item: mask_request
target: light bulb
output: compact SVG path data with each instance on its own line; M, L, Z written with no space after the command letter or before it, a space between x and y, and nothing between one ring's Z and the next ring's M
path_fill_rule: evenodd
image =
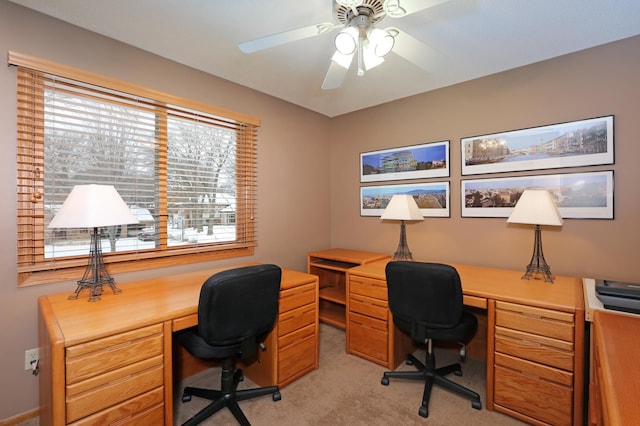
M359 32L357 28L351 27L347 27L342 30L337 34L334 42L336 48L341 54L345 55L349 55L354 53L358 45L358 41Z

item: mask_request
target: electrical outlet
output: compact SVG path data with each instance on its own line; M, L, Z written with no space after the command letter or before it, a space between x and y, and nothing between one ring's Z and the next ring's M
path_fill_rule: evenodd
M25 357L24 370L31 370L32 368L32 362L39 360L39 349L37 348L33 348L35 349L30 349L25 351Z

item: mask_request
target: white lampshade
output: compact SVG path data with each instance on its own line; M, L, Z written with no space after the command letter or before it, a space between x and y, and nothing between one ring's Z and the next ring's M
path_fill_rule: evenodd
M397 194L392 197L381 217L382 220L425 220L412 195L401 195Z
M528 189L523 192L507 221L510 223L515 223L539 225L547 225L560 226L564 223L561 215L550 192L546 190L536 189Z
M104 227L140 223L112 185L99 185L91 184L89 185L75 185L62 206L48 226L48 228L85 228Z

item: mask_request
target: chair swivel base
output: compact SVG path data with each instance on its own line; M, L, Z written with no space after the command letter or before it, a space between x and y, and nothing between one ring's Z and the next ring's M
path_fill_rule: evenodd
M222 390L205 389L190 387L186 387L183 392L182 399L183 403L190 401L192 396L194 396L212 400L212 402L197 413L181 426L193 426L197 425L226 406L231 412L240 425L246 426L250 426L250 423L238 405L239 401L245 400L265 395L272 394L273 401L279 401L281 397L278 386L272 386L249 389L237 390L238 383L244 379L241 368L233 372L230 359L224 359L222 369Z
M428 407L432 388L434 383L456 393L471 399L472 408L481 410L482 406L479 394L448 379L444 376L453 373L458 376L462 376L462 370L459 363L453 364L435 369L435 357L433 353L427 353L425 365L421 362L413 355L409 354L406 361L406 365L414 365L418 371L392 371L384 372L380 383L386 386L389 385L389 378L399 378L423 381L425 384L422 403L419 412L420 416L427 418L429 414Z

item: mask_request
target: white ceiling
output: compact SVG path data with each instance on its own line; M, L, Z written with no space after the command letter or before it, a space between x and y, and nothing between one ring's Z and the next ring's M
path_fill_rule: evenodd
M448 0L400 0L406 7L441 3L401 18L386 17L375 26L380 28L395 27L421 41L438 53L429 58L430 68L427 72L392 52L383 64L358 78L353 64L341 87L333 90L322 90L321 86L334 51L333 40L338 30L250 54L241 53L239 43L275 33L324 22L335 22L332 13L332 0L10 0L13 2L178 62L332 117L364 108L640 34L640 0Z

